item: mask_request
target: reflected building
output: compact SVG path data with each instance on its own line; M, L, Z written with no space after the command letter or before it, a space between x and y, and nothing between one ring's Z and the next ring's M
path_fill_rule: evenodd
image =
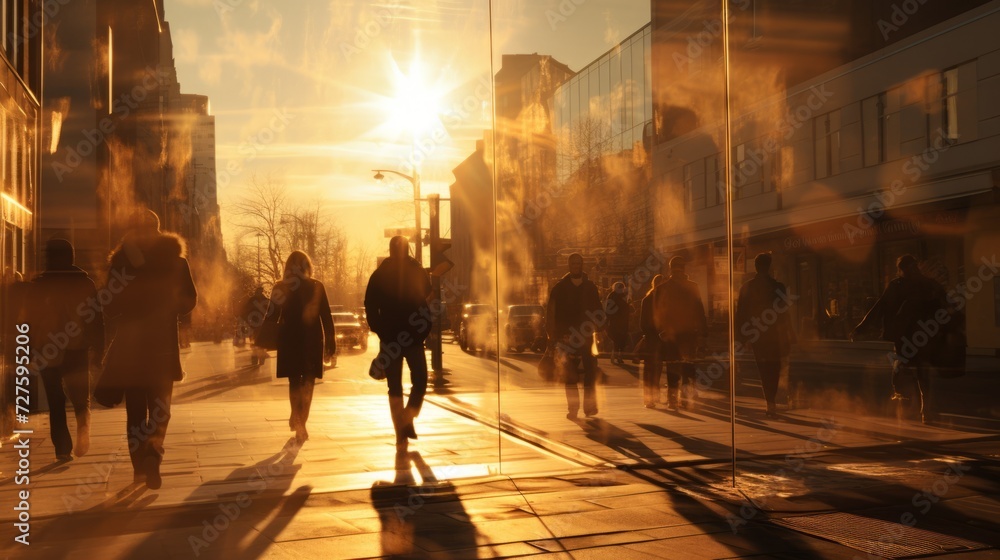
M927 3L905 13L894 2L793 2L749 0L731 2L729 97L735 283L739 286L755 253L774 252L777 274L799 298L795 320L805 338L844 339L895 273L895 259L908 252L920 259L925 272L965 303L969 351L993 353L1000 349L1000 303L991 259L1000 247L998 194L1000 154L1000 67L993 37L1000 26L999 2ZM721 19L716 2L653 1L653 83L655 126L652 168L656 205L655 245L668 253L685 252L695 261L688 272L703 287L715 321L725 323L728 309L725 176L726 98Z
M0 290L0 315L3 319L0 334L3 358L0 368L0 436L7 436L17 427L14 423L14 351L16 340L17 307L21 300L17 275L28 281L37 272L36 251L38 244L39 189L39 155L43 147L40 131L42 68L41 60L43 28L40 3L28 0L4 1L4 17L0 26L0 55L4 63L0 72L0 158L2 228L0 232L0 255L3 265L2 286Z
M653 250L653 210L649 194L651 169L649 154L652 129L651 26L646 25L589 64L555 90L551 99L552 128L557 147L555 151L555 180L552 184L552 203L544 212L543 246L547 249L544 266L538 269L546 288L565 273L568 254L575 252L582 254L591 278L605 291L615 282L622 281L634 286L632 275L646 262ZM647 276L637 284L649 282Z
M462 303L491 303L495 300L494 249L494 202L492 169L487 165L484 140L476 142L476 150L454 169L455 182L450 186L451 210L450 222L452 246L449 252L449 258L455 265L446 277L463 291L448 309L453 325L457 325L457 313Z
M222 277L224 257L215 182L214 117L209 114L207 97L182 94L175 66L170 24L165 18L163 1L92 0L63 4L50 18L50 44L45 53L46 75L44 102L45 146L42 163L41 238L65 237L77 248L77 263L100 283L105 275L107 256L128 228L128 220L137 209L148 208L160 215L162 229L179 233L185 240L200 289Z
M550 56L534 54L503 54L500 67L494 78L496 104L492 154L495 161L498 240L498 272L503 278L504 291L501 295L501 307L515 303L538 303L547 295L549 286L536 272L545 268L548 251L542 218L554 192L557 139L554 133L550 99L556 90L575 74L569 67Z

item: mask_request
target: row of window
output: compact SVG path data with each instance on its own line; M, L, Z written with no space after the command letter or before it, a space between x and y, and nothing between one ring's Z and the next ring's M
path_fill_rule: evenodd
M959 114L975 114L974 97L965 93L974 87L969 76L975 76L975 61L931 75L923 76L903 85L815 117L812 122L812 179L819 180L864 167L869 167L919 153L940 143L952 144L959 141L961 129ZM733 175L734 197L740 199L771 192L809 180L808 176L794 174L783 166L784 161L792 162L791 147L783 145L775 132L767 136L733 146ZM726 198L721 154L717 153L684 165L683 176L687 208L695 210L721 205Z

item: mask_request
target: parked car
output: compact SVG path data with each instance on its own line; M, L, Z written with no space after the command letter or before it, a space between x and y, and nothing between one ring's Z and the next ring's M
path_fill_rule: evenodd
M366 325L362 323L358 316L353 313L340 311L332 313L337 347L339 352L359 347L361 351L367 350L368 345L369 331Z
M504 345L510 351L523 352L529 348L536 352L544 352L547 342L545 327L545 315L544 308L540 305L532 305L523 304L508 306L504 328Z
M497 315L494 307L486 304L465 304L463 308L458 336L458 340L462 350L495 350Z

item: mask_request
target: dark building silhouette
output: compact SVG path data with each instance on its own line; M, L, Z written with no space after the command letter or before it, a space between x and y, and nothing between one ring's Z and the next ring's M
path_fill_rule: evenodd
M29 0L13 0L4 3L5 11L0 32L0 56L4 59L0 66L0 152L0 210L2 217L0 232L0 256L3 274L0 286L0 316L3 320L0 331L3 359L0 365L0 435L8 435L14 428L14 360L16 311L23 299L23 286L14 285L17 274L27 280L37 272L36 252L38 245L39 187L39 155L45 146L41 132L41 49L43 33L41 3ZM32 382L41 384L36 377Z

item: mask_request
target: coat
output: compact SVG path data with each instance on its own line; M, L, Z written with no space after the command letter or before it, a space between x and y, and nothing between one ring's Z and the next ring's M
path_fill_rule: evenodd
M906 338L911 338L920 328L919 321L937 321L933 318L941 310L947 310L946 292L937 282L919 273L909 277L905 276L897 277L890 282L881 296L869 311L856 329L861 330L878 321L882 324L881 339L900 345Z
M652 291L652 315L653 323L660 339L664 341L675 341L679 338L707 334L708 326L705 312L697 284L687 279L686 275L674 274Z
M66 351L78 351L92 349L98 357L102 357L104 350L104 319L95 285L86 272L74 265L62 269L48 270L38 275L29 285L24 310L26 320L31 325L35 356L31 363L44 367L55 367L62 364Z
M168 233L157 233L150 235L129 234L111 256L107 283L104 288L110 299L103 307L106 319L111 322L114 334L105 361L104 377L109 377L116 386L139 387L168 380L178 381L183 378L178 341L178 325L179 317L192 311L197 301L197 293L185 255L185 245L180 237Z
M581 337L580 344L585 344L587 352L591 347L592 333L600 329L601 325L597 323L603 313L602 305L596 285L583 273L581 285L575 286L570 275L566 274L551 290L546 312L546 328L551 342L558 343L565 338L572 340Z
M365 311L370 329L377 334L382 341L394 340L402 333L407 333L416 341L423 342L430 333L430 316L429 301L433 293L428 274L417 260L407 256L386 258L369 279L365 297Z
M336 352L336 341L333 319L324 285L317 280L294 276L277 283L272 291L268 315L278 313L278 336L276 373L278 378L287 378L293 376L310 376L322 379L324 358L332 357Z
M771 359L775 360L788 356L791 344L795 338L791 325L789 310L791 302L784 284L765 274L757 273L755 277L744 283L740 289L735 313L736 335L739 340L751 344L758 359ZM775 319L770 319L772 312Z
M608 314L608 333L613 337L617 336L628 337L629 322L631 310L626 294L613 291L607 297L605 301L605 309Z

